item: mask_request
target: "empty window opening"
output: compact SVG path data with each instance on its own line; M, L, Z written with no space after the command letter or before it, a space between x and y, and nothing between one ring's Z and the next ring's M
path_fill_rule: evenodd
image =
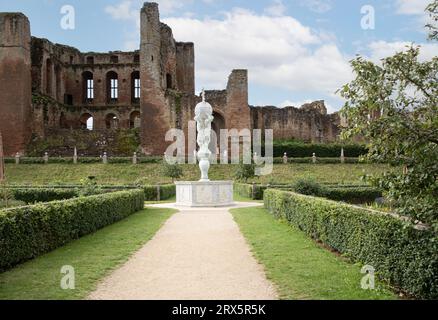
M84 97L84 102L86 103L90 103L93 101L94 97L94 84L93 73L92 73L88 71L83 73L83 77L84 91L83 95Z
M113 63L118 63L119 61L119 57L116 55L112 55L110 58L110 62Z
M118 96L118 84L119 86L118 80L118 76L116 72L110 71L107 75L107 97L108 103L112 103L117 102Z
M135 56L134 54L134 63L139 63L140 61L140 57L137 53Z
M52 80L53 64L51 60L52 59L47 59L46 62L46 94L50 96L51 94L52 96L52 90L53 82Z
M86 63L92 65L94 64L94 57L90 56L86 58Z
M64 94L64 104L69 105L73 105L73 96L70 94Z
M138 103L140 99L141 91L141 84L140 75L139 71L134 71L131 75L131 86L132 102L134 103Z
M118 117L114 114L113 115L112 113L107 115L105 120L106 124L106 128L110 130L114 130L118 129L119 125L119 121Z
M166 81L167 89L172 89L172 75L170 74L166 74Z
M94 119L91 114L85 113L87 114L83 114L80 119L80 125L81 129L92 131L94 128Z
M141 116L139 111L135 111L131 113L130 118L130 128L132 129L136 128L140 128L141 124Z

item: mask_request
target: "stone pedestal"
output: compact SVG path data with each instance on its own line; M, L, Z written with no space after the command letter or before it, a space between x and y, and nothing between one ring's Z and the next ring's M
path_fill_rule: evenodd
M205 182L176 182L176 189L177 205L191 207L217 207L230 206L234 205L233 198L233 181L207 181Z

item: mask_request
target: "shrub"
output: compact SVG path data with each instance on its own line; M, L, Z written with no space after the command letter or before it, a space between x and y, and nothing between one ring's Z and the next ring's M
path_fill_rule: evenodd
M246 182L249 180L248 179L256 177L255 176L255 164L246 164L240 163L236 169L234 176L238 181L242 181Z
M269 189L264 194L265 206L275 217L287 220L292 225L300 229L309 236L321 241L325 244L355 261L373 266L380 278L417 297L434 299L438 298L438 279L437 275L438 265L438 247L437 236L431 228L422 228L392 215L377 212L329 200L301 195L295 193Z
M382 191L376 188L370 187L323 187L321 196L326 198L337 201L342 201L350 203L356 203L358 204L375 202L376 199L382 197Z
M120 220L144 208L144 191L134 190L73 199L2 210L0 210L0 270L4 270L17 264L41 255L65 244Z
M175 196L176 194L176 186L174 185L162 185L160 186L144 186L143 188L145 196L145 200L148 201L156 201L158 198L158 187L159 187L160 193L160 200L166 200L171 198Z
M22 201L27 204L31 204L41 202L48 202L58 200L64 200L73 198L78 196L77 190L73 189L37 188L28 188L24 189L10 189L12 193L15 200Z
M262 200L264 191L268 188L268 186L256 184L249 184L235 183L234 186L234 191L241 196L247 198L254 200Z
M174 179L178 179L183 176L183 172L182 168L179 164L175 163L176 164L170 164L166 162L168 161L163 161L162 167L161 169L163 176L167 177L172 178L172 182L176 180Z
M344 148L344 153L346 157L356 158L368 154L368 149L364 145L352 144L347 145L337 144L307 144L302 142L290 141L274 141L274 157L283 157L284 153L287 153L288 157L299 158L308 158L310 161L314 152L318 158L340 158L341 153L341 149Z
M307 179L300 179L295 182L293 186L294 191L304 195L321 196L323 193L323 189L320 184L313 180Z

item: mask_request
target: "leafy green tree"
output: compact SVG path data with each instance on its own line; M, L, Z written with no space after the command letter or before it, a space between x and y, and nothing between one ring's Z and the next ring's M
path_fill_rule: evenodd
M249 178L250 179L255 177L255 164L246 164L240 163L237 168L235 172L234 176L238 181L242 181L247 182Z
M183 170L181 166L177 163L173 164L166 163L168 162L164 160L162 166L162 172L163 176L171 178L173 183L176 179L177 179L181 178L184 174L183 175Z
M343 133L343 138L362 136L369 144L368 159L399 164L403 168L373 179L376 183L387 191L387 195L395 204L399 213L431 225L438 231L438 80L438 56L427 62L419 59L420 47L412 45L404 51L382 60L380 64L376 64L359 56L350 62L357 77L339 91L341 96L347 100L341 113L347 118L348 126ZM431 31L429 39L438 40L436 31L438 0L427 6L433 21L428 26Z

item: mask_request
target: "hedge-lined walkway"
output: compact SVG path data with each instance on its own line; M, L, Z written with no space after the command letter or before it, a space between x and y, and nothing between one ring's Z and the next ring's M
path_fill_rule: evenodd
M89 297L91 299L176 299L189 300L196 299L209 300L238 300L277 299L277 294L273 286L266 278L262 266L258 264L252 255L248 246L227 208L216 208L214 209L184 209L170 218L156 236L139 251L122 267L105 279ZM238 205L247 207L257 205L253 203ZM172 206L160 204L155 206L160 208Z

